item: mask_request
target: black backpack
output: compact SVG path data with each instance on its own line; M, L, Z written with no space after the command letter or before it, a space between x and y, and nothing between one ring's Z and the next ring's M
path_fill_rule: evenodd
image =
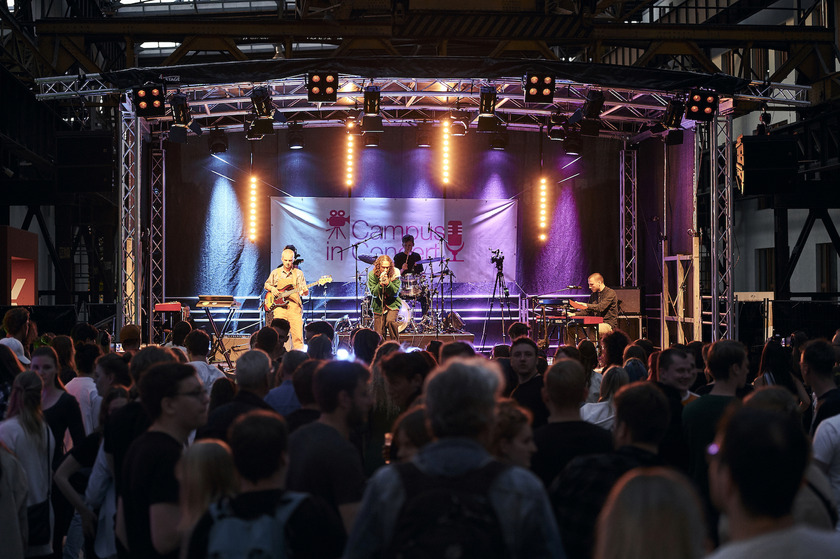
M392 540L386 557L397 559L431 558L454 559L485 559L510 557L502 533L502 528L488 497L488 490L497 477L509 467L505 464L494 460L478 469L457 477L433 476L423 473L412 463L398 464L396 468L402 480L406 497L396 522Z

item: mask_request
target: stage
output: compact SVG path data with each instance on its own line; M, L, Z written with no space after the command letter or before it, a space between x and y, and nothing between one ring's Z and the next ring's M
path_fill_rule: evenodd
M475 344L475 335L469 332L455 333L440 333L436 334L432 333L417 334L407 333L403 332L400 336L400 343L413 347L417 347L424 349L432 340L439 340L444 344L449 342L458 341L465 341L471 344ZM345 344L350 345L350 332L343 332L337 334L339 344Z

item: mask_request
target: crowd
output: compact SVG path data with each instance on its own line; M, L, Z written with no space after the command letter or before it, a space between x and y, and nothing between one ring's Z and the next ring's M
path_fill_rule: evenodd
M510 326L511 345L496 346L488 359L466 342L433 343L414 352L365 328L352 333L352 361L334 358L334 332L327 322L306 325L306 350L286 348L290 323L279 318L252 335L250 350L238 356L234 371L224 372L208 362L212 342L204 331L179 322L166 345L142 345L140 328L129 324L118 333L123 352L113 353L110 340L88 324L78 324L69 335L37 335L26 308L6 312L0 344L0 557L128 558L283 557L313 558L470 557L609 559L840 558L838 523L840 495L840 338L808 340L798 331L788 345L769 339L757 357L737 341L697 342L657 350L647 339L633 340L616 330L597 341L562 346L549 359L520 322Z

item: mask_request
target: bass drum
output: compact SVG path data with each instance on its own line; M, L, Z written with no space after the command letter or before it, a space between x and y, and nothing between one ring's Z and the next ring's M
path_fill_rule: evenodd
M401 276L401 285L400 296L405 297L416 297L420 295L422 291L421 279L423 275L410 273L406 273Z
M412 310L407 302L403 301L398 313L397 321L398 331L401 333L407 328L411 321L412 315Z

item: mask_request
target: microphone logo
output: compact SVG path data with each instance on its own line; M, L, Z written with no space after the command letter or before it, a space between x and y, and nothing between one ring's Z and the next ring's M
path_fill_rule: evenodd
M446 242L447 248L453 255L452 262L462 262L463 260L458 260L457 255L464 248L463 231L463 223L459 220L450 220L447 224L447 238Z

